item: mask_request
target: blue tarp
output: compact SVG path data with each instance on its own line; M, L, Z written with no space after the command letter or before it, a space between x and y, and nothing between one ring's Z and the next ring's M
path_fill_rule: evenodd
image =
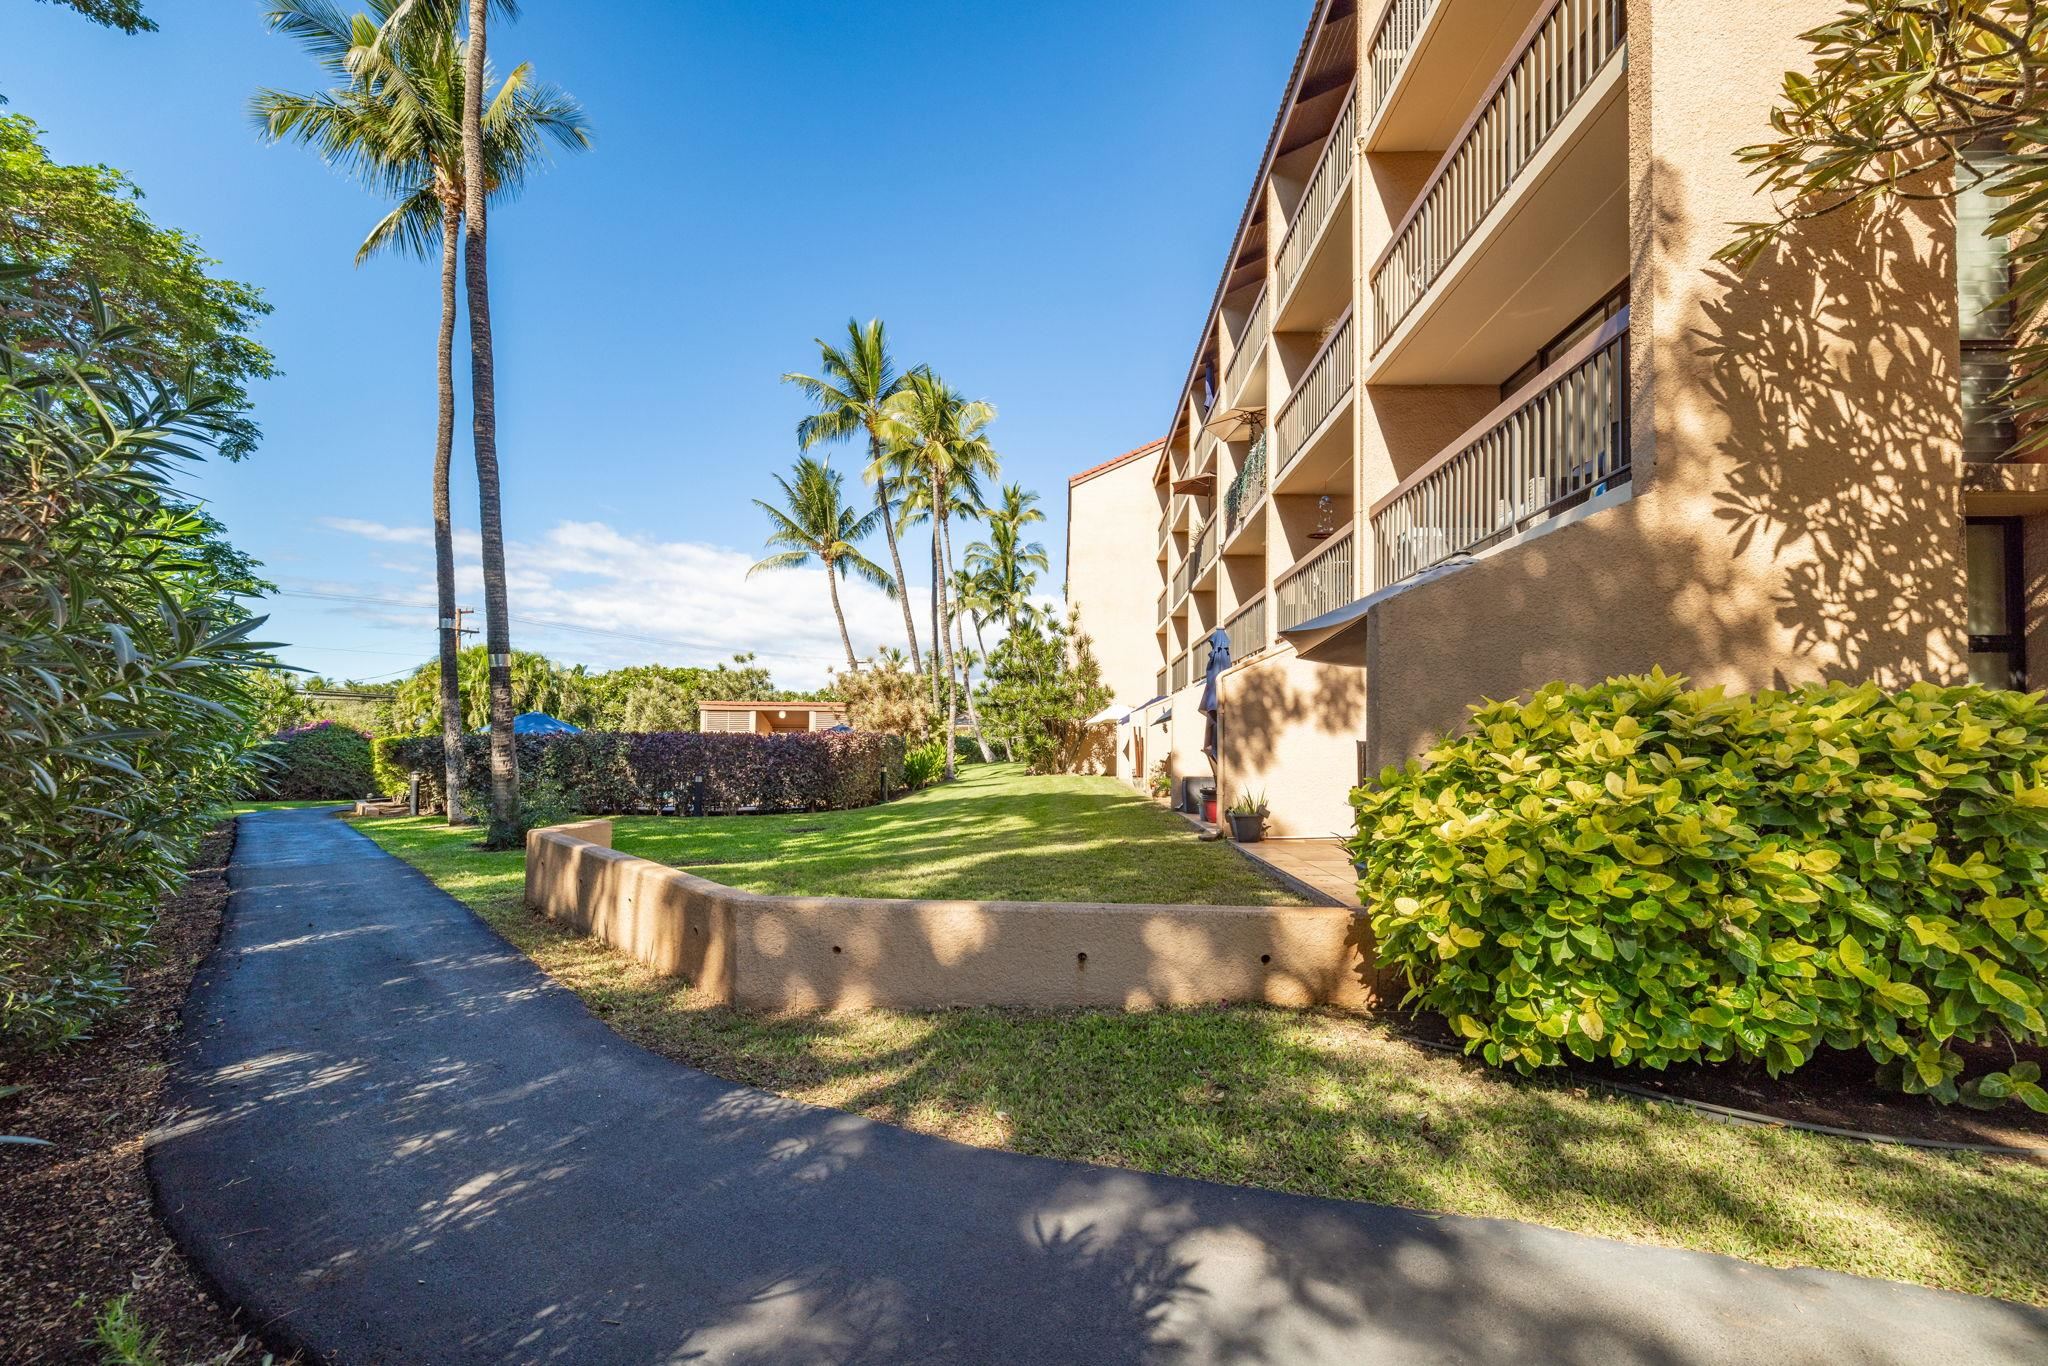
M514 717L513 729L514 735L580 734L581 728L541 712L526 712ZM490 727L486 725L477 728L474 733L481 734L488 733Z

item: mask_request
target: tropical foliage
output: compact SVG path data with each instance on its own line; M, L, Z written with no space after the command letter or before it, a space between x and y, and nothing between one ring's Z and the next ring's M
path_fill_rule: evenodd
M281 731L262 746L252 775L251 791L260 798L280 800L356 800L372 795L375 784L372 768L370 737L357 729L325 720Z
M96 23L132 34L145 31L154 31L157 25L144 14L141 0L45 0L46 3L57 3L72 9Z
M843 500L843 476L808 455L796 462L793 479L775 476L783 495L782 506L755 499L754 503L768 515L772 527L766 545L779 550L753 565L748 574L820 564L826 570L825 579L849 668L858 668L838 591L838 581L851 575L896 597L896 582L858 549L884 516L880 508L858 515Z
M1086 723L1112 699L1089 639L1073 618L1066 625L1034 616L1022 619L996 648L990 662L987 710L991 734L1013 751L1033 773L1101 772L1110 758L1108 729Z
M744 654L714 667L642 665L595 673L582 666L564 666L536 652L515 652L512 663L513 697L518 712L540 711L586 729L637 731L692 730L697 728L699 700L804 700L815 695L776 689L769 672ZM394 735L443 730L440 713L440 665L432 660L396 685L381 728ZM486 647L474 646L461 652L458 662L459 734L485 727L490 722Z
M701 782L708 810L840 810L871 804L903 788L904 741L898 736L864 733L803 732L774 734L667 732L644 734L585 732L581 734L518 737L524 797L545 789L579 812L655 811L687 801L693 782ZM442 801L440 738L431 736L380 739L372 745L380 789L402 794L417 773L423 802L437 807ZM467 735L465 746L481 751L486 738Z
M1772 219L1744 224L1721 256L1740 267L1756 261L1810 220L1844 212L1867 212L1908 200L1948 197L1962 187L1979 186L2002 205L1985 231L2008 242L2011 279L2011 399L2026 450L2047 444L2048 338L2041 327L2048 294L2048 12L2034 0L1862 0L1836 20L1804 35L1815 53L1811 71L1785 73L1782 102L1770 113L1775 139L1740 150L1777 208Z
M211 274L215 265L188 234L156 225L140 208L140 190L121 173L104 166L66 166L52 162L31 119L0 114L0 261L35 267L26 280L16 279L0 300L0 319L11 347L27 356L62 355L71 349L70 321L90 317L101 302L128 330L121 339L123 365L142 380L218 397L207 410L214 450L230 460L252 452L261 433L247 412L249 385L277 374L272 357L250 334L270 307L254 287Z
M925 678L905 667L901 658L885 655L858 669L835 674L835 691L847 706L847 721L856 730L902 735L917 746L941 733L941 721L930 704ZM943 747L935 749L943 769Z
M218 393L183 390L161 381L163 329L117 324L88 288L61 281L45 297L93 301L84 316L11 298L0 353L0 735L0 1035L46 1042L70 1036L117 996L123 962L146 940L156 903L178 883L188 853L243 780L252 712L247 672L263 659L239 597L263 590L253 563L227 545L217 524L185 503L173 481L208 452L238 439L233 401ZM48 287L52 278L15 266L0 279Z
M1919 683L1899 694L1844 683L1734 697L1656 672L1585 688L1554 684L1525 699L1476 707L1468 732L1356 793L1356 856L1382 962L1407 979L1409 1000L1439 1013L1489 1063L1530 1070L1579 1058L1658 1068L1681 1062L1759 1060L1775 1075L1796 1070L1822 1049L1862 1049L1907 1091L1988 1103L2010 1094L2048 1111L2048 1097L2023 1065L1966 1077L1963 1044L2048 1040L2048 704L2039 696Z

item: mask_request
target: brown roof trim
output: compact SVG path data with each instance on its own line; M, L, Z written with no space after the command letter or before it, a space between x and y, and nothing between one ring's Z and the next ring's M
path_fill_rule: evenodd
M1162 437L1084 470L1070 477L1068 486L1072 487L1152 452L1164 446L1166 440Z
M822 710L846 710L847 704L841 701L780 701L700 700L697 704L700 709L731 710L756 710L768 708Z

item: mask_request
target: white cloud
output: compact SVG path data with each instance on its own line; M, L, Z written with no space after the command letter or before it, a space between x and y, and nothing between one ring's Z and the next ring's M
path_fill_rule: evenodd
M332 517L318 518L319 525L350 535L382 543L418 545L430 545L432 541L432 528L419 526L393 526L363 519Z
M609 668L631 663L712 664L741 652L753 652L784 686L817 686L846 661L821 568L775 571L747 577L754 555L704 542L667 540L620 530L605 521L560 522L537 541L507 545L508 577L515 647L541 650L558 659ZM840 598L856 656L867 657L882 645L903 646L902 609L878 590L859 582L841 581ZM477 534L457 533L457 583L463 605L482 607ZM336 518L322 524L371 541L410 543L418 529ZM432 604L431 577L406 584L402 596ZM912 583L911 592L923 644L926 584ZM387 621L402 614L366 606L360 615Z

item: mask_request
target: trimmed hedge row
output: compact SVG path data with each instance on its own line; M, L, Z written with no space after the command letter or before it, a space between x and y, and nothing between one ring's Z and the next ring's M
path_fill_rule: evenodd
M523 797L543 782L569 796L581 810L595 814L658 809L668 801L684 801L693 780L703 779L707 811L847 809L872 804L904 789L904 740L899 736L862 732L769 735L683 732L619 733L587 732L571 735L524 736L517 739ZM443 749L438 735L382 739L374 746L379 788L391 796L403 796L413 773L419 775L422 807L443 807ZM488 804L488 736L464 737L465 783L470 810L484 810Z
M1657 672L1589 687L1547 686L1528 699L1475 707L1471 729L1354 794L1363 891L1384 963L1406 975L1409 999L1443 1015L1487 1062L1529 1070L1577 1057L1659 1068L1675 1062L1758 1059L1776 1076L1800 1067L1820 1049L1864 1049L1903 1090L1984 1104L2011 1097L2048 1110L2033 1063L1965 1079L1958 1043L2048 1040L2048 707L2039 695L1919 684L1899 693L1839 684L1730 697Z
M254 796L276 800L357 800L369 795L375 787L370 737L357 729L331 721L323 721L283 731L260 746L250 785Z

